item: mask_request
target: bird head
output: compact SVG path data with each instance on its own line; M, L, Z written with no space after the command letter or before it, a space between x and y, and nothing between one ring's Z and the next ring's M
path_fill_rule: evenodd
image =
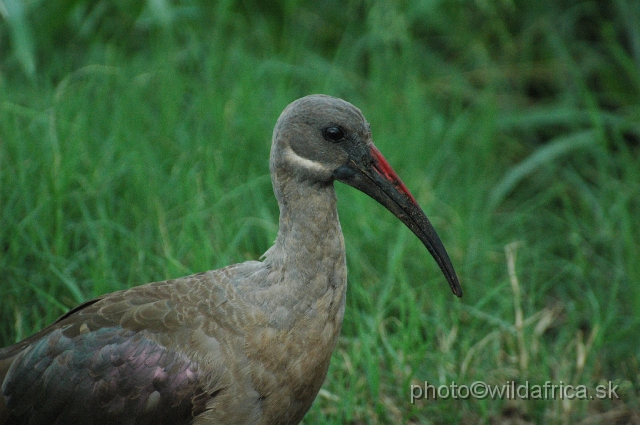
M462 296L461 286L447 252L435 230L409 190L373 143L369 124L359 109L344 100L324 95L310 95L297 100L288 105L279 118L275 127L271 155L272 175L277 175L276 170L287 170L287 177L319 184L331 184L336 180L362 191L383 205L404 223L423 243L438 264L455 295Z

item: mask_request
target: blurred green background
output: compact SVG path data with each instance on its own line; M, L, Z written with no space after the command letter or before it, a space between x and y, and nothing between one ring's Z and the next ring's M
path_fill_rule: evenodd
M352 189L338 184L339 209L347 246L349 277L348 303L342 334L326 383L304 422L327 424L425 424L466 423L519 424L640 424L640 367L640 2L628 0L596 1L518 0L316 1L242 1L0 0L0 341L4 346L26 337L78 303L110 291L259 258L276 237L278 212L268 176L269 141L276 118L290 101L313 92L341 97L360 107L371 124L374 140L429 215L457 268L465 294L461 301L452 296L439 270L420 242L380 205ZM594 396L596 385L618 385L618 399L561 400L449 399L410 401L410 385L469 385L473 382L585 385Z

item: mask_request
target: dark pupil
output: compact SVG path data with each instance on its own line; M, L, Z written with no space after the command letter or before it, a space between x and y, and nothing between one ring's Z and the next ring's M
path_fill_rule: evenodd
M326 129L325 133L328 138L333 141L338 141L343 139L344 138L344 134L342 130L340 128L336 127L330 127Z

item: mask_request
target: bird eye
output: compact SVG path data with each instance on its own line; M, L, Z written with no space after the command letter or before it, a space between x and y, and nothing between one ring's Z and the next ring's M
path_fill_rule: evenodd
M345 137L344 131L339 127L333 126L332 127L328 127L323 130L323 136L328 140L334 142L338 142L342 141Z

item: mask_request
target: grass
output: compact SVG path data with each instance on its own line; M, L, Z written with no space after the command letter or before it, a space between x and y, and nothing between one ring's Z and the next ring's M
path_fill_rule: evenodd
M63 42L54 36L73 20L28 26L29 10L11 23L0 74L0 336L4 346L30 335L81 301L115 290L258 258L276 237L278 212L268 177L269 142L274 122L285 105L304 94L320 92L343 97L360 107L372 125L374 140L429 215L449 251L466 293L460 301L451 295L433 260L410 232L374 201L348 187L338 186L339 207L347 248L350 286L342 335L323 389L304 423L585 423L640 423L639 391L640 231L636 218L640 213L640 93L637 6L620 0L603 9L599 3L544 2L545 8L522 2L475 2L353 3L341 13L332 1L316 6L301 2L280 3L256 16L250 3L220 3L212 7L193 1L180 7L153 1L167 10L113 11L77 1L66 16L86 17L73 39ZM621 399L563 400L448 399L411 401L411 386L425 383L469 385L474 382L584 385L591 390L612 380ZM134 23L116 18L140 13ZM108 24L125 26L110 33Z

